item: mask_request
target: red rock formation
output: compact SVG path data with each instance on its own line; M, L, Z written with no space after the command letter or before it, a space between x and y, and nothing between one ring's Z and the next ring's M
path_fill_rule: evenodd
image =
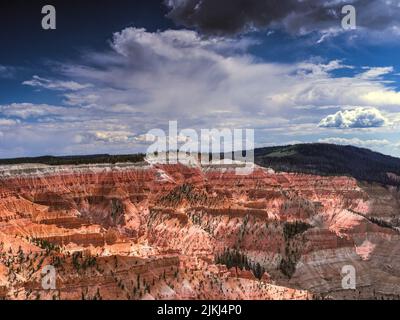
M396 189L362 183L348 177L327 177L298 174L278 173L258 167L250 175L236 175L233 166L140 165L118 164L114 165L48 166L40 165L0 166L0 297L11 299L274 299L398 297L400 281L400 251L398 225L399 194ZM222 264L216 264L216 257L227 249L234 249L247 259L248 266L239 265L229 270ZM57 289L45 290L42 285L42 270L45 265L55 266L57 273ZM341 287L343 265L353 265L356 270L356 290L347 290ZM256 278L256 267L264 272L260 280Z

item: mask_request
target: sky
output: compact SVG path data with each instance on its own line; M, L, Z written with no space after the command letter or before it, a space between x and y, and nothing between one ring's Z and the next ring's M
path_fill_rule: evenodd
M167 130L169 121L177 121L179 129L255 129L255 147L301 143L320 142L353 145L400 157L400 0L217 0L115 1L5 0L0 5L0 158L27 156L144 152L149 145L148 132L157 128ZM56 30L44 30L41 25L43 5L52 4L56 10ZM349 4L356 9L356 27L349 30L342 28L342 7Z

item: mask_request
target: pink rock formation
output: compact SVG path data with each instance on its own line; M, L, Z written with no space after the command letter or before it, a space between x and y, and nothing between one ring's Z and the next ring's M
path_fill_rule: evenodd
M0 167L0 297L8 299L298 299L325 298L397 298L400 293L400 250L398 224L399 192L394 188L362 183L348 177L327 177L299 174L277 173L271 170L257 167L251 175L237 175L232 166L200 166L132 164L66 166L25 165ZM356 290L342 288L342 266L353 265L356 271ZM47 290L42 286L42 270L45 265L54 266L56 271L56 288ZM232 252L239 253L248 263L227 268Z

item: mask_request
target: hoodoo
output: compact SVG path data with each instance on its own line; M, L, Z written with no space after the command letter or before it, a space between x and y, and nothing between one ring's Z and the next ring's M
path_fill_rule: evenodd
M248 175L237 174L233 165L204 165L137 163L63 165L59 166L36 164L4 165L0 167L0 290L2 297L9 299L287 299L397 297L400 279L395 271L400 261L400 238L396 218L400 196L396 187L361 181L349 176L323 175L278 171L258 166ZM55 267L56 289L43 289L41 271L48 265ZM343 271L354 267L354 286L343 288ZM184 311L163 308L164 315Z

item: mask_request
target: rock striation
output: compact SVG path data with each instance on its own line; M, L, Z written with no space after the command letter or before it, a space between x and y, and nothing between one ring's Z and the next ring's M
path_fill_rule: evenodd
M250 175L238 175L233 165L162 164L140 163L47 166L38 164L8 165L0 166L0 297L7 299L319 299L400 298L400 251L399 216L400 194L396 187L362 182L346 176L323 176L280 172L256 166ZM351 265L355 271L355 289L343 288L343 267ZM47 279L42 270L51 265L56 272L56 286L47 290L42 282Z

